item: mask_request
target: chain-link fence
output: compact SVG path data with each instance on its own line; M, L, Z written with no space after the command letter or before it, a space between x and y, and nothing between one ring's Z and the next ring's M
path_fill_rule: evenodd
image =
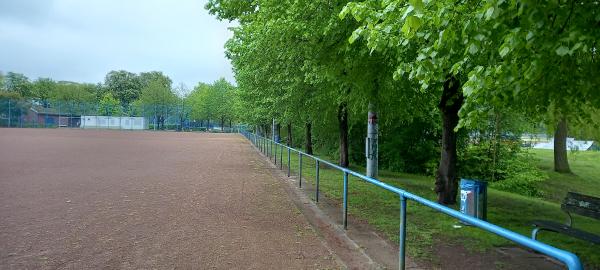
M232 123L230 119L224 121L211 119L193 119L191 115L192 107L183 102L176 104L134 104L127 106L113 105L85 102L63 101L44 101L0 98L0 127L37 128L53 128L114 129L133 129L192 131L210 131L231 132L235 131L235 126L232 127Z

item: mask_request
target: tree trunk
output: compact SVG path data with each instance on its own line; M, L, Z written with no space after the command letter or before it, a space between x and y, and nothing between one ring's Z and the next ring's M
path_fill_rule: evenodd
M210 119L207 119L207 124L206 131L209 131L210 129Z
M438 203L447 205L456 203L458 185L456 168L457 158L457 135L454 129L459 121L458 113L463 103L463 96L460 90L460 82L453 76L448 77L443 86L443 91L439 106L442 116L443 125L442 132L442 142L441 157L435 183L435 191L438 195Z
M567 123L565 118L561 118L557 126L554 136L554 171L561 173L571 173L570 167L568 162L567 153Z
M264 136L265 138L269 138L271 137L270 134L270 130L272 129L270 129L268 124L264 125L263 126L264 132Z
M292 147L293 140L292 139L292 125L293 124L289 123L287 125L287 145L290 147Z
M341 103L338 108L338 112L339 134L339 165L343 167L349 167L348 150L348 118L347 107L346 103Z
M224 129L224 117L221 117L221 130L223 133Z
M281 125L282 124L278 123L276 125L276 141L279 142L281 141Z
M311 130L312 126L310 122L306 122L306 134L305 138L306 140L305 145L305 149L306 153L311 155L313 154L312 139L312 132Z

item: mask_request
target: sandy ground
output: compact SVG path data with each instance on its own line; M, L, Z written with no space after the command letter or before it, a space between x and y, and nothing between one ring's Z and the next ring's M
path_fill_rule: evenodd
M242 136L233 134L214 134L53 129L0 129L0 269L266 269L297 269L340 268L339 262L288 197L279 180L269 173L265 162Z

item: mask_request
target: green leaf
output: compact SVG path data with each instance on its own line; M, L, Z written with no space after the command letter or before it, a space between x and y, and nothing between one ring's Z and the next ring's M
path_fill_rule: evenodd
M510 48L507 46L501 46L499 53L502 58L503 58L510 52Z
M556 51L557 55L561 56L565 56L565 55L570 53L570 51L568 47L562 45L556 49Z
M478 46L475 44L473 43L472 42L468 48L468 52L473 55L477 53L479 50Z
M339 16L340 19L344 19L350 11L350 9L349 5L345 5L342 9L338 16Z
M409 0L409 4L413 7L414 7L414 9L418 11L422 11L423 9L423 4L422 0Z
M410 24L411 28L415 29L415 30L419 29L422 24L421 21L421 19L415 16L411 16L408 20Z
M526 37L527 42L528 41L534 37L534 33L531 31L529 31Z
M410 27L408 21L406 21L402 27L401 30L404 34L408 36L410 33Z
M362 27L354 30L348 40L350 44L354 43L360 36L360 35L363 30L363 28Z
M495 10L493 6L491 7L489 7L486 11L485 15L485 19L487 20L491 19L494 13L494 9Z
M401 20L405 20L414 9L414 7L412 6L408 6L406 9L406 10L401 18Z

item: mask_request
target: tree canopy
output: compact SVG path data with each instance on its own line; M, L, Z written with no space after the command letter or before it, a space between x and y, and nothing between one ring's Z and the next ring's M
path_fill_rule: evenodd
M600 105L600 93L595 88L598 84L597 42L600 31L600 4L596 1L533 1L511 0L467 1L380 0L350 1L275 1L271 0L245 1L211 0L205 7L220 19L239 21L239 25L233 28L234 36L226 43L227 55L232 61L238 87L237 98L241 119L261 127L273 119L283 123L310 124L319 131L318 139L326 146L336 140L330 134L336 130L340 133L340 164L343 164L344 138L350 133L350 145L360 152L361 139L356 141L353 127L364 128L355 115L364 115L369 104L375 104L380 112L382 134L398 134L390 131L403 126L417 126L423 130L422 138L429 138L435 146L441 135L441 158L438 168L439 194L450 191L438 200L443 203L454 203L456 195L458 149L466 131L484 131L496 138L503 129L522 133L524 120L530 126L543 121L550 131L561 121L568 119L573 126L593 118ZM383 149L396 144L395 139L383 136Z

